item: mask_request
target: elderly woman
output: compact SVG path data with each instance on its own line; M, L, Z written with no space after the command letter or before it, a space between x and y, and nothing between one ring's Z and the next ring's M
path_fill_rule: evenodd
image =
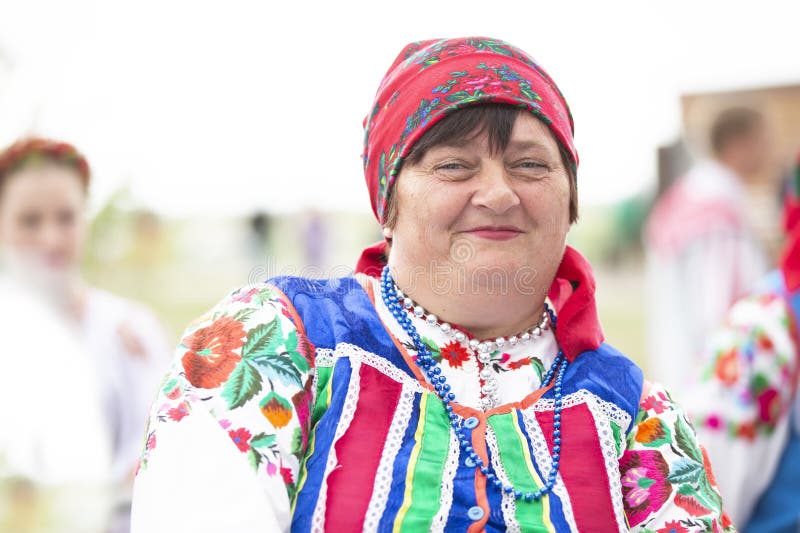
M594 303L594 283L588 263L564 241L577 215L576 172L578 160L568 106L552 79L524 51L486 37L416 42L405 48L387 72L366 122L364 167L373 207L386 241L364 251L354 277L330 280L282 278L237 290L188 329L153 409L135 493L134 531L504 531L720 531L730 528L704 457L683 412L661 387L647 384L634 363L604 343Z

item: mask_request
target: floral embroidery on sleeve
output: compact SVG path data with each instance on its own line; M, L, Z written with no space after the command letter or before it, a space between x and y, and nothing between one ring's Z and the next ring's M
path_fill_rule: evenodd
M790 332L789 318L785 302L779 294L770 293L741 300L732 308L727 325L713 337L697 394L692 399L692 415L698 426L713 432L724 432L732 440L752 441L758 436L770 436L780 421L785 418L791 406L797 362Z
M264 284L255 287L249 286L235 291L211 311L188 328L175 353L175 362L165 378L150 415L140 469L146 469L151 455L157 451L158 429L164 424L178 424L195 409L207 409L258 476L281 476L292 498L299 469L307 446L310 431L311 375L313 364L313 347L296 326L290 305L279 292Z
M654 386L641 404L634 428L628 436L627 449L619 462L624 506L629 523L634 531L653 532L711 531L715 532L734 531L729 519L723 513L721 499L706 455L697 442L694 430L680 407L672 401L667 392L660 386Z

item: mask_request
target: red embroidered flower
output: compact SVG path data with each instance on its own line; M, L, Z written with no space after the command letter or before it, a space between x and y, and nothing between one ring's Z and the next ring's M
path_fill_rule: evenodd
M771 339L766 335L762 333L758 336L757 341L759 348L765 351L774 351L774 345Z
M256 288L252 288L246 291L241 291L231 299L234 301L248 303L251 301L253 296L259 293L259 290Z
M521 359L516 361L512 361L508 363L507 368L511 370L515 370L520 368L524 366L531 365L531 363L530 359Z
M170 419L177 422L181 420L189 414L188 404L186 402L182 402L176 407L168 410L167 414Z
M230 430L228 433L230 437L234 442L241 452L247 452L250 448L249 442L252 435L246 428L240 428L235 430Z
M153 450L156 446L156 436L155 432L152 432L149 436L147 440L146 446L146 450Z
M283 466L281 466L280 469L280 473L283 479L285 484L292 484L294 483L293 476L291 469Z
M777 421L782 411L782 402L779 394L777 390L773 388L765 389L757 398L759 409L759 417L760 421L773 426Z
M755 425L751 422L747 422L740 425L737 431L737 435L747 440L751 440L755 439L756 433Z
M177 399L180 395L181 394L181 390L179 386L175 384L175 387L170 390L170 391L166 393L166 397L172 400L173 400Z
M451 367L462 367L462 363L469 359L469 355L466 349L460 343L453 341L441 348L441 355L443 360L447 360Z
M715 369L715 375L724 385L731 386L735 384L739 378L740 374L740 363L737 349L733 348L719 356Z
M682 526L679 521L675 520L674 521L666 522L663 528L658 529L656 533L688 533L689 530Z
M702 505L696 497L692 495L683 495L679 493L675 495L674 501L676 505L684 510L694 517L703 516L711 513L711 510Z
M187 379L193 386L201 388L215 388L220 386L228 377L242 358L236 351L243 345L246 335L243 324L229 317L221 317L209 326L199 329L184 339L183 343L188 349L182 359L183 365Z
M645 398L645 400L641 403L641 407L648 411L653 410L656 414L660 414L664 411L664 407L662 401L654 395L650 395Z
M710 462L706 449L700 444L700 449L702 454L703 460L703 465L708 479L712 486L716 486L717 484Z

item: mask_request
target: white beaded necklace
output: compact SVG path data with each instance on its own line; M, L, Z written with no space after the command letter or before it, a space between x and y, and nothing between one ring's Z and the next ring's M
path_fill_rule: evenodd
M395 283L394 287L399 301L405 309L415 317L425 321L430 326L437 327L446 335L470 350L473 354L477 354L477 358L480 363L479 375L483 382L481 387L482 397L481 401L484 411L493 408L500 404L496 374L490 364L493 352L507 346L515 346L527 343L540 337L549 329L550 321L546 308L541 319L538 324L519 333L508 337L501 336L494 339L481 340L472 338L466 333L446 322L440 321L435 314L429 313L412 299L404 294Z

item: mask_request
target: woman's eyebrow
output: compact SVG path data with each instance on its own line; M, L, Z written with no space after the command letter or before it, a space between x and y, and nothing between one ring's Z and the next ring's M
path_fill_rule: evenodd
M519 140L515 141L513 140L509 142L507 149L519 150L536 149L541 149L550 152L552 151L551 147L547 144L536 141L530 140Z

